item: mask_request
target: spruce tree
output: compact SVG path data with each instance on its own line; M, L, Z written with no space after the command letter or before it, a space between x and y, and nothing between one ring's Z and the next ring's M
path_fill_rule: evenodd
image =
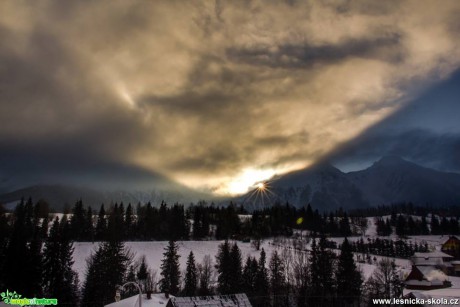
M230 293L232 294L241 292L242 280L242 261L241 252L237 244L235 243L232 247L230 253L230 265L231 269L230 274Z
M105 218L106 213L104 207L104 205L101 205L96 226L95 232L95 236L96 240L101 241L106 240L107 238L107 225L106 216Z
M226 241L219 245L219 249L218 253L216 257L218 277L218 292L221 294L228 294L232 291L231 284L231 272L232 268L231 266L230 247L228 241Z
M4 282L4 286L8 289L13 289L25 297L33 297L34 293L28 292L31 287L30 282L27 278L23 278L30 272L30 268L28 260L29 253L28 244L28 231L26 225L27 216L26 215L26 208L23 200L16 206L14 213L14 220L10 238L9 239L8 244L6 248L4 268L2 274L2 279Z
M315 305L321 306L325 306L329 305L334 292L333 270L334 265L332 252L326 248L327 243L325 237L321 236L318 246L312 243L311 270L312 289L311 290L315 297Z
M284 265L276 250L272 254L269 265L270 279L270 284L271 292L273 296L273 302L274 306L280 306L283 300L280 296L284 293L285 286Z
M255 293L256 299L254 299L254 306L267 306L269 303L268 294L269 296L269 279L268 272L266 266L266 253L262 247L260 255L256 277L255 288Z
M83 206L82 200L80 200L76 202L72 211L72 216L70 220L70 225L72 238L77 241L82 241L86 240L85 235L86 228L87 224L86 217L86 213Z
M362 279L361 274L358 270L354 260L352 251L351 246L346 237L342 244L340 257L339 255L338 265L335 278L336 280L337 294L339 301L345 302L346 304L350 305L354 302L358 301L361 294Z
M167 293L165 292L175 295L179 294L179 289L180 273L179 262L178 247L175 241L169 241L168 245L165 249L161 266L161 275L162 277L159 282L161 291Z
M195 296L197 289L197 270L195 262L195 260L192 250L189 255L187 260L186 271L184 279L184 295L187 296Z
M69 226L65 219L61 220L61 225L56 217L50 230L49 236L45 243L43 254L43 290L46 297L56 297L61 304L77 304L77 298L78 276L72 269L73 262L72 258L73 252L73 245L66 233Z
M249 256L247 258L243 269L242 280L244 292L249 296L252 296L255 288L256 278L258 268L258 264L256 259Z
M91 256L87 262L87 268L86 279L83 288L83 295L81 307L92 306L102 306L114 301L114 296L117 285L122 285L125 281L126 272L132 262L133 257L129 251L127 251L123 243L118 241L102 242L95 253Z

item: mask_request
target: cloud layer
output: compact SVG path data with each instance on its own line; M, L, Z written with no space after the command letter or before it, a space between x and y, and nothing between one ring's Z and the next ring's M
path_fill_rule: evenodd
M35 158L44 169L55 165L55 156L59 155L59 170L71 174L76 161L84 160L84 167L101 163L121 164L160 172L188 186L222 192L241 174L250 170L268 170L282 172L310 164L400 108L426 86L448 77L460 65L460 3L456 1L394 1L377 2L359 1L215 1L120 1L89 2L74 1L6 2L0 3L0 148L9 152L27 150L21 159ZM0 154L3 163L13 163L15 154Z

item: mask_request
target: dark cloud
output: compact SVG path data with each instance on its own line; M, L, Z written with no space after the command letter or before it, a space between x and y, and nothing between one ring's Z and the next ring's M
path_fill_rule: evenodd
M140 178L171 178L192 187L224 191L241 174L263 175L281 173L310 164L398 110L423 85L447 78L460 64L457 14L460 8L458 1L445 1L442 5L407 1L370 3L365 1L288 1L194 2L170 1L161 3L116 0L109 2L53 1L28 3L15 1L0 3L0 145L1 177L8 178L15 176L45 178L85 178L88 182L99 173L129 173ZM432 127L411 127L438 134ZM406 128L385 135L399 136Z
M400 34L396 33L391 33L383 37L355 39L350 39L337 44L321 45L314 45L306 43L301 45L291 45L293 44L262 47L258 47L238 49L233 47L228 48L226 52L228 58L233 61L254 65L262 65L274 68L288 68L295 69L310 68L315 65L328 64L333 64L337 62L346 61L352 57L376 59L392 62L399 62L403 60L404 55L404 51L397 47L401 40Z

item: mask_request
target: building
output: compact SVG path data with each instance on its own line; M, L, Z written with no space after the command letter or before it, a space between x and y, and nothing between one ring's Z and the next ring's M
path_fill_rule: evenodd
M412 264L418 267L423 266L431 266L443 271L446 275L454 275L453 267L451 261L454 257L441 251L437 250L436 251L425 253L415 253L411 258Z
M242 294L224 295L213 296L197 297L175 297L170 299L166 307L197 307L201 306L212 307L250 307L252 306L246 294Z
M168 296L163 293L154 293L156 294L151 294L151 298L147 298L147 295L145 294L142 295L142 307L165 307L168 302L173 296L170 295ZM140 299L138 294L127 298L104 306L107 307L128 307L139 306L138 300Z
M450 255L456 260L460 260L460 241L457 237L453 236L450 236L448 240L442 245L441 250L443 252Z
M404 283L407 289L422 290L427 290L445 288L450 287L451 285L446 274L444 272L433 266L419 266L413 265L412 270L405 280Z
M441 251L432 251L434 252L422 253L414 253L414 254L411 259L413 264L419 266L437 266L441 267L446 265L452 258L454 257Z

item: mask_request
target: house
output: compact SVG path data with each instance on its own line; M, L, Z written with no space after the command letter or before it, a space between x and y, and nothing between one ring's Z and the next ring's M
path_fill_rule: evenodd
M448 262L454 257L441 251L436 250L436 251L424 253L418 253L420 252L414 253L414 254L411 258L413 264L417 266L445 266L447 261Z
M193 297L175 297L170 299L166 307L193 307L197 306L216 307L250 307L252 306L246 294L242 294L222 295L215 296Z
M407 289L422 290L427 290L445 288L450 287L451 285L446 274L444 272L433 266L419 266L413 265L412 270L405 280L404 283Z
M142 294L142 307L165 307L168 302L174 296L170 295L167 295L163 293L156 293L151 295L148 299L146 294ZM139 306L138 299L139 301L139 295L135 295L125 299L103 306L106 307L128 307Z
M450 236L448 240L442 245L441 250L443 252L452 256L456 260L460 260L460 241L457 237L453 236Z

